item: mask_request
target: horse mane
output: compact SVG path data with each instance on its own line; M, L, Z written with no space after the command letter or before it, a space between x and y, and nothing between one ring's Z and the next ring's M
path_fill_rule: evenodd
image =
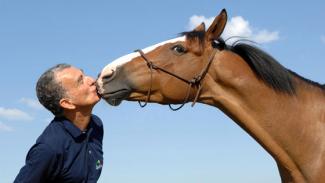
M220 39L212 41L212 46L219 49L232 51L242 57L247 63L259 79L276 91L286 93L293 96L296 92L296 84L293 79L295 77L309 84L317 87L323 90L325 89L325 85L323 85L305 78L290 70L281 65L278 61L268 54L260 49L252 45L243 42L250 41L245 39L237 41L231 45L227 45L223 39L219 38ZM187 40L191 40L195 39L199 40L200 47L204 44L205 31L191 31L189 32L183 32L179 34L185 35Z
M258 78L265 82L269 86L275 90L286 93L290 95L295 94L295 90L296 84L293 79L295 77L306 83L319 88L324 91L325 86L311 80L307 79L288 69L283 66L276 60L271 56L257 47L244 43L240 41L236 41L233 45L229 46L224 43L226 45L224 47L237 54L241 56L248 64L254 72Z
M291 74L303 81L307 83L320 88L325 91L325 84L321 84L317 82L310 80L301 76L293 71L289 70L290 74Z
M228 49L235 53L239 55L244 59L254 72L258 78L265 82L269 86L275 90L281 92L287 93L287 94L291 95L295 94L295 86L291 75L289 70L284 67L279 63L271 56L265 52L251 45L243 43L238 43L238 42L231 46L227 46Z

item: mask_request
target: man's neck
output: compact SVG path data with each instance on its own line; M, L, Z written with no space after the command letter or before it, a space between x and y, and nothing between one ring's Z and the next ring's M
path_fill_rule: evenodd
M64 116L69 120L77 127L82 131L85 131L87 128L90 121L91 115L91 111L93 110L79 110L77 111L66 111L64 112Z

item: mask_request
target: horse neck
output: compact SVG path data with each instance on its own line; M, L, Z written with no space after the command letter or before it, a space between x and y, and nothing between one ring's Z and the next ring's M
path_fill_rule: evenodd
M305 180L311 174L315 174L315 170L309 170L312 168L305 165L307 160L311 164L316 164L321 159L325 160L323 156L315 158L315 152L305 152L308 151L316 151L323 155L324 148L317 148L321 145L325 148L325 142L323 141L315 147L315 140L311 136L315 127L307 125L323 121L325 119L313 119L317 122L309 120L318 115L324 113L324 107L318 111L310 112L310 110L306 110L306 106L314 106L313 102L306 102L308 97L301 94L306 92L299 89L299 94L292 96L275 91L257 79L249 67L243 60L237 57L229 58L225 61L219 60L214 64L214 69L206 77L205 81L206 86L202 91L200 102L217 107L231 118L248 133L270 153L278 163L280 170L283 169L284 174L290 174L291 179L295 179L298 182ZM319 134L324 134L324 131L320 131ZM324 102L324 96L321 101ZM304 151L300 150L305 147Z

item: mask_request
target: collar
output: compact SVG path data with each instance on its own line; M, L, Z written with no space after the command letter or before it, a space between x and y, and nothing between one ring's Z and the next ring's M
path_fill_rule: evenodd
M87 140L88 139L93 129L93 125L94 121L91 116L90 121L86 130L87 131L82 131L69 120L67 118L63 117L55 117L55 121L61 122L65 130L75 139L84 140L87 136Z

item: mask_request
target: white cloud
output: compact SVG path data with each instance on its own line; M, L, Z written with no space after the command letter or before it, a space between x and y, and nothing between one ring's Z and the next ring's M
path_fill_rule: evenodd
M237 17L232 17L227 23L224 31L222 35L223 38L225 39L229 38L233 36L239 36L245 39L248 39L254 41L258 43L267 43L278 40L279 38L279 32L277 31L269 31L265 29L258 29L254 27L251 26L249 22L242 17L240 16L235 16ZM191 30L201 23L204 22L207 28L209 27L214 19L214 17L207 18L203 16L201 16L193 15L190 19L188 25L188 30ZM228 43L231 43L239 39L237 38L232 38L234 39L230 39Z
M21 120L28 121L33 119L30 115L25 112L22 111L18 109L12 108L6 108L0 107L0 117L5 118L11 120Z
M2 131L9 132L13 131L13 128L1 122L0 123L0 133Z
M268 43L279 39L279 33L278 31L270 32L267 30L262 30L257 33L257 34L253 36L253 40L257 42L258 43Z
M204 16L192 15L194 16L190 17L190 19L189 23L187 27L188 30L192 30L193 29L197 26L201 24L203 22L205 23L206 27L207 28L210 24L211 26L213 19L214 21L214 17L207 18Z
M325 35L321 35L320 40L321 38L322 43L324 43L325 45Z
M32 108L37 109L42 109L42 105L37 100L29 98L22 98L21 97L20 102Z
M226 27L223 33L223 35L225 38L226 39L232 36L239 36L246 37L250 37L253 33L251 26L250 26L248 21L247 21L243 18L239 16L235 17L233 17L228 23L227 21Z

